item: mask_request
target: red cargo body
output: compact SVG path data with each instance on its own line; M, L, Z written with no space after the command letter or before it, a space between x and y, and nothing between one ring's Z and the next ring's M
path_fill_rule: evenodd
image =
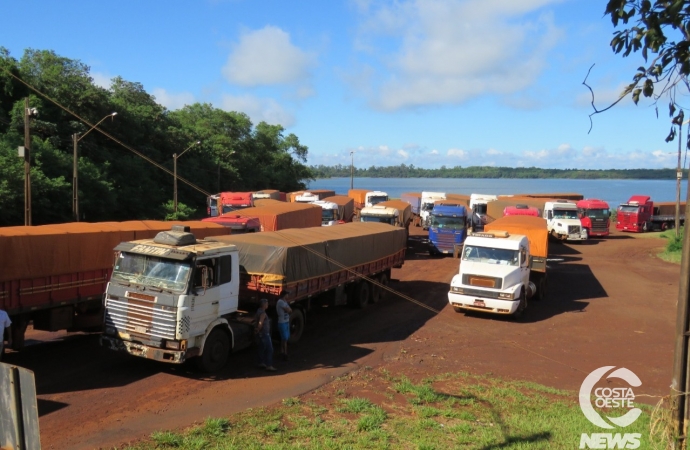
M594 236L597 237L608 236L610 233L609 229L610 225L610 208L607 202L597 199L585 199L577 202L578 212L582 226L586 229L590 237Z
M236 212L239 216L259 218L261 226L261 231L275 231L294 228L321 227L322 219L322 208L317 205L307 204L292 202L266 202L263 206L244 209Z
M539 209L533 206L523 205L519 204L514 206L508 206L504 208L503 216L528 216L539 217L540 213Z
M0 273L0 308L9 314L13 323L14 348L19 349L23 344L23 335L29 321L33 320L34 329L50 331L99 327L102 323L101 301L112 269L115 246L121 242L155 237L158 232L168 230L174 225L188 225L198 238L227 235L230 230L217 224L198 221L184 222L132 221L128 222L74 223L28 227L21 226L0 228L0 266L4 268Z

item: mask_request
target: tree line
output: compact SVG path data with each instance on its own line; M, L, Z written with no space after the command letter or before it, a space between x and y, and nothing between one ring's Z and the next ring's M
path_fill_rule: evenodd
M62 57L49 50L26 50L20 59L13 58L7 49L0 47L0 212L0 226L24 225L24 159L18 156L18 146L24 145L24 99L29 98L30 108L36 108L38 116L30 119L32 225L72 222L73 134L78 133L78 178L80 219L88 222L178 218L199 218L205 214L205 195L201 192L252 191L271 188L286 191L304 189L306 181L314 178L306 164L308 149L294 134L285 135L283 127L262 122L254 125L246 114L221 110L205 103L196 103L172 112L157 102L154 96L146 92L142 84L114 77L109 88L98 87L89 73L89 67L77 60ZM197 186L197 190L178 180L178 215L172 214L173 176L160 167L173 171L173 155L188 150L178 159L177 174ZM115 139L104 136L86 123L95 124L114 112L118 113L97 126Z
M554 179L676 179L676 169L548 169L533 167L508 167L474 166L467 167L457 166L451 168L444 166L437 169L429 169L416 167L412 165L402 164L398 166L372 166L368 168L354 168L354 176L359 177L386 178L485 178ZM333 166L327 166L323 165L311 166L311 170L315 178L351 177L351 166L338 164ZM686 176L688 170L684 170Z

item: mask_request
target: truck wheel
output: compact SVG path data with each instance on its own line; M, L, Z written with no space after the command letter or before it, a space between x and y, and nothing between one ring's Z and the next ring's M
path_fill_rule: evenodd
M367 281L361 280L358 284L355 289L355 294L354 305L358 308L362 309L366 307L370 299L370 285Z
M290 316L290 335L288 343L293 344L299 341L304 330L305 324L305 319L304 314L301 309L295 308L292 312Z
M210 333L205 342L202 355L197 360L198 365L201 370L208 373L212 373L217 371L224 367L227 362L230 349L230 341L226 332L219 328L216 328Z
M648 223L646 222L644 222L642 226L642 230L645 232L647 232L649 229Z
M526 292L523 288L521 291L519 304L517 309L515 313L514 312L512 317L515 319L518 319L522 317L523 313L527 306Z
M383 300L387 298L388 290L387 290L389 283L389 277L386 273L382 273L380 277L379 282L382 286L381 288L380 286L379 300Z
M537 294L536 299L540 301L545 300L547 292L547 281L546 276L544 276L540 278L537 288Z

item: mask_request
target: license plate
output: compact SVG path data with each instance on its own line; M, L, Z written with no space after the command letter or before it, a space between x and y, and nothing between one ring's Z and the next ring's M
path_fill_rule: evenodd
M135 332L145 334L147 330L146 329L145 327L139 326L135 326Z
M485 306L485 302L482 300L475 300L474 302L474 306L479 306L483 307Z

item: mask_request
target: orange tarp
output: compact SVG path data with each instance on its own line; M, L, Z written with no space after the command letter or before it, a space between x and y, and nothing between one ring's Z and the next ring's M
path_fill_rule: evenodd
M530 251L533 256L546 258L548 254L548 233L546 220L541 218L530 216L504 216L484 226L484 231L506 231L510 234L526 235L530 244Z
M244 217L253 217L258 218L261 224L261 231L274 231L292 228L321 227L322 218L322 208L317 205L303 203L289 202L275 202L268 203L263 206L248 208L233 212Z

